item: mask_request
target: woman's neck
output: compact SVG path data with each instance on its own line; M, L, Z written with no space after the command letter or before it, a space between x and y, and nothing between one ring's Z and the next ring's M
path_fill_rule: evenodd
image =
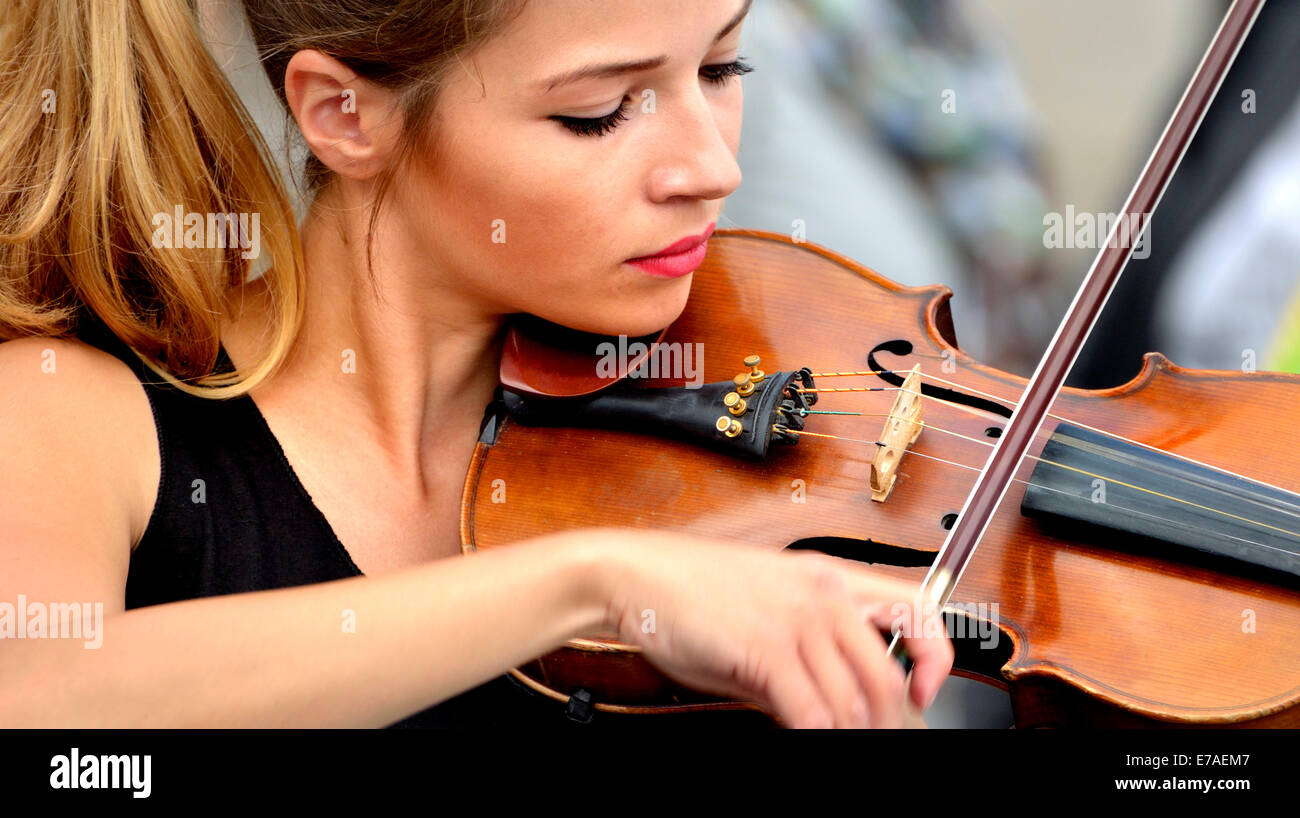
M395 230L377 232L374 244L374 291L368 271L364 236L365 222L320 215L322 208L314 208L301 228L308 289L302 329L280 372L251 393L258 405L290 406L292 415L335 429L341 443L365 445L382 456L395 473L427 487L435 483L432 475L445 470L449 443L457 453L463 449L462 438L474 435L496 384L504 320L456 288ZM233 319L223 339L235 365L247 364L269 335L269 301L260 280L242 288L243 313Z

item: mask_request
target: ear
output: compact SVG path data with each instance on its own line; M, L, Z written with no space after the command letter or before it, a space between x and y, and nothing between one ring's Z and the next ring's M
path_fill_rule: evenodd
M295 53L286 67L285 94L291 111L310 149L329 169L343 177L361 180L374 178L387 166L398 148L402 125L402 118L396 95L391 91L368 81L340 62L318 51L306 50Z

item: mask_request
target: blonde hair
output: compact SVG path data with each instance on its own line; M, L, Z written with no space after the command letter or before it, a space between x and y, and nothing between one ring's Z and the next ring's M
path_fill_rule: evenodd
M217 399L242 396L278 370L298 334L305 306L305 266L291 199L257 127L202 40L191 3L174 0L5 0L10 6L0 20L0 309L0 338L73 335L84 321L99 321L165 381L190 394ZM245 0L245 7L271 83L283 100L284 65L295 50L316 47L367 77L403 93L409 136L419 135L449 63L493 32L523 0L458 0L439 4L412 0L326 0L313 4L280 0ZM154 244L158 216L178 209L193 214L259 214L261 242L271 262L263 277L274 304L271 343L246 371L215 374L222 317L232 314L231 294L250 277L251 265L239 246L158 248ZM329 179L323 166L310 156L306 174L313 194Z

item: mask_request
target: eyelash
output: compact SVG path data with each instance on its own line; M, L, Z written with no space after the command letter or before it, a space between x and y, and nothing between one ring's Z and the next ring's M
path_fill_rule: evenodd
M549 117L577 135L597 137L605 135L617 128L621 122L626 121L627 102L626 97L618 109L604 117L594 118L581 118L558 116ZM725 84L734 76L740 76L750 72L754 69L742 60L738 59L734 62L701 67L701 72L707 81L720 86Z

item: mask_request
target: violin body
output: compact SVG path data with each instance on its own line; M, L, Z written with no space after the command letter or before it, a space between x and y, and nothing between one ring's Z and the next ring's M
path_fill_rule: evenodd
M818 394L817 409L868 413L807 415L805 430L833 437L801 436L796 445L772 446L764 459L740 458L683 440L636 431L523 425L501 412L487 422L467 476L461 522L462 550L470 553L561 530L602 525L674 530L771 549L811 547L870 563L884 573L920 583L1027 381L967 357L958 346L945 286L905 288L830 250L761 231L719 230L693 280L690 303L660 341L701 346L704 382L730 381L756 353L768 370L828 372L913 369L943 377L949 398L923 401L925 428L902 456L886 500L872 500L871 463L897 390ZM1009 690L1017 726L1300 726L1300 583L1280 571L1241 570L1083 523L1027 516L1021 506L1038 463L1026 458L945 608L956 653L954 672ZM1124 386L1096 391L1063 388L1029 455L1038 455L1064 419L1289 492L1300 491L1300 375L1189 370L1149 352L1140 373ZM664 676L614 635L598 635L569 645L512 672L533 689L562 701L585 689L600 710L645 714L756 706L690 691ZM900 381L870 376L817 379L816 387L885 386ZM683 384L662 374L635 384L648 389Z

